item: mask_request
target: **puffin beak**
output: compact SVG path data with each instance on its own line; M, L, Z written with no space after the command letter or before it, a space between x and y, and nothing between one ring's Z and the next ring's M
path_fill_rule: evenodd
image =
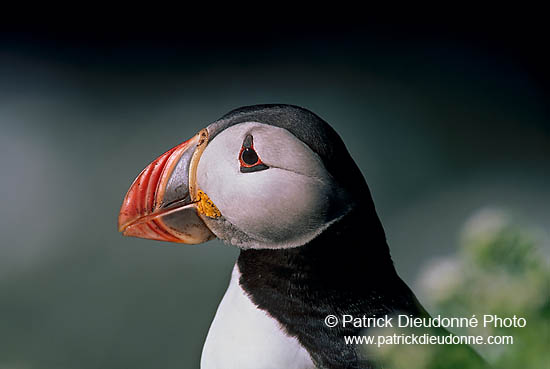
M200 157L209 140L207 130L203 128L196 136L166 152L151 163L138 175L125 196L118 218L118 226L123 235L179 243L196 244L204 242L215 237L202 220L197 211L198 201L196 183L196 171Z

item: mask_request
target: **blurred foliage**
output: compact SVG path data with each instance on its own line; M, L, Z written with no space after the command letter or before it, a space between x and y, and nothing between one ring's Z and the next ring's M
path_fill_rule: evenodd
M505 369L529 368L537 369L550 367L550 270L547 256L541 250L542 238L537 231L520 226L505 213L493 210L482 210L466 223L461 236L459 252L453 257L439 260L427 269L420 279L420 288L427 299L426 304L432 307L432 317L439 314L443 317L470 317L475 314L480 323L476 328L449 328L456 335L513 336L513 345L479 345L473 348L482 355L491 367ZM480 362L465 345L384 345L379 348L367 347L367 354L378 357L384 368L431 369L480 368ZM483 327L483 314L495 314L502 318L516 316L527 320L526 327L495 327L491 325ZM415 329L399 329L398 334L422 333ZM396 333L393 327L391 333L386 329L374 333L386 335Z

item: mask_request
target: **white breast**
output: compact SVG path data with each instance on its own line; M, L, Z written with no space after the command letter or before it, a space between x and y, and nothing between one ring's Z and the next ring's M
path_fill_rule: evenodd
M288 336L277 321L255 305L239 285L240 272L235 264L230 284L219 306L209 331L203 350L201 360L201 369L311 369L315 368L309 354L299 343L296 338Z

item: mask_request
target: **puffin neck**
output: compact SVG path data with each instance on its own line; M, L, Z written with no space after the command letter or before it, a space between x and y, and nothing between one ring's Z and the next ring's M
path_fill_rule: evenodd
M369 212L365 215L357 207L333 224L317 237L306 244L298 247L285 249L249 249L241 250L237 263L241 272L241 282L253 280L262 276L273 280L282 279L287 283L300 285L305 284L312 284L308 287L318 287L325 290L331 285L340 289L355 289L363 291L368 288L365 283L374 284L383 279L379 277L392 278L396 274L382 226L375 212Z
M412 312L416 310L414 297L395 272L381 224L372 207L372 212L364 213L353 210L309 243L299 247L289 249L267 250L249 249L241 251L237 263L240 273L239 284L256 306L278 321L289 336L296 337L302 346L307 350L318 367L348 368L371 367L362 361L353 345L345 345L342 336L359 334L359 329L350 326L329 328L322 323L327 315L353 314L357 316L361 314L381 316L396 310Z

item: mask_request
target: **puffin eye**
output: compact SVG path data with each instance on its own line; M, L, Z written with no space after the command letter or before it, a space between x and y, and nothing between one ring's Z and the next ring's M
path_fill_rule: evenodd
M254 150L249 148L245 148L242 153L241 156L242 162L246 165L252 166L256 164L258 162L259 158L255 151Z
M242 145L239 155L240 166L240 170L242 173L246 173L258 171L270 168L262 162L255 150L253 144L253 139L252 135L248 134L245 138Z

